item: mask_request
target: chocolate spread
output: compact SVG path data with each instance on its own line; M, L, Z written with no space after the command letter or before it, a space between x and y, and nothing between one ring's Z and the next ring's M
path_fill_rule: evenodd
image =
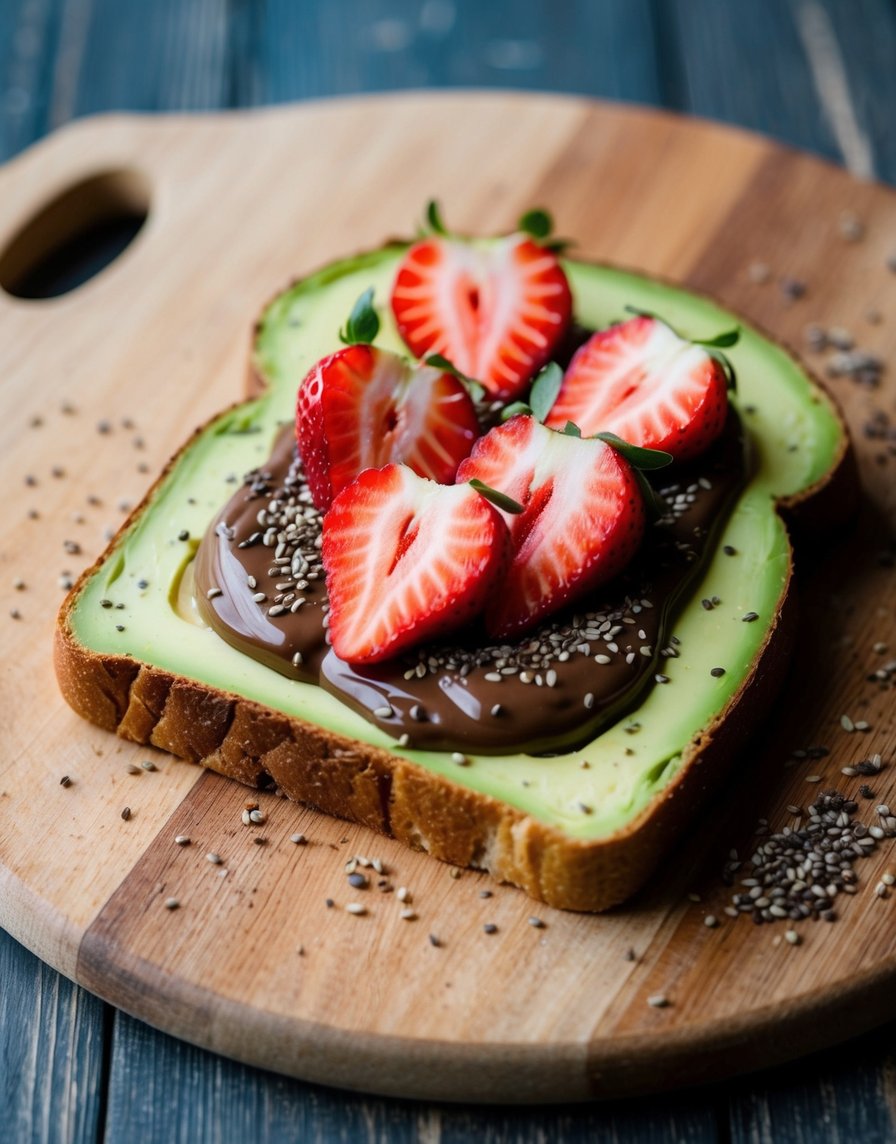
M296 452L292 427L283 427L267 465L248 474L241 488L212 523L196 554L195 589L200 616L228 643L286 676L320 685L403 744L413 748L490 753L547 753L576 748L633 706L644 688L661 681L664 659L679 654L670 626L677 606L714 547L714 538L747 477L745 436L733 409L722 437L696 461L652 474L654 486L666 503L665 514L649 526L640 553L620 577L515 641L495 644L476 625L376 666L355 666L338 659L328 645L326 585L320 559L320 514L314 509Z

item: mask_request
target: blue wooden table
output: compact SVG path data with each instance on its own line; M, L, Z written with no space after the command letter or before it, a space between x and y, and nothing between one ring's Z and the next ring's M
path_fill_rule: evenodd
M0 161L74 116L115 109L154 111L234 107L350 93L435 86L508 87L565 91L674 108L756 129L837 160L858 175L896 183L896 1L888 0L447 0L0 0ZM852 1140L872 1144L896 1139L896 1057L893 1026L795 1065L703 1091L596 1106L529 1110L417 1105L335 1092L241 1066L172 1040L113 1010L47 968L0 930L0 1139L18 1141L379 1141L583 1141L587 1140L778 1141Z

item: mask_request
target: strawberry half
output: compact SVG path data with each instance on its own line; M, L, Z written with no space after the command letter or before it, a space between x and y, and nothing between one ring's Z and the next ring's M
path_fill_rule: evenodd
M479 381L494 399L514 399L549 357L566 330L571 316L571 295L566 277L554 253L521 234L515 234L482 247L436 234L410 247L399 268L390 301L400 334L416 356L443 355L462 373Z
M645 525L645 507L637 481L628 464L609 446L596 439L584 439L555 432L528 415L518 415L478 440L470 457L461 464L457 477L458 482L476 478L506 494L524 506L522 514L505 517L511 539L511 561L502 579L494 587L484 617L490 635L503 638L524 632L549 614L613 577L628 563L640 543Z
M362 344L347 346L317 363L303 381L297 398L296 437L315 507L325 512L335 496L366 468L378 468L392 461L404 463L420 475L441 483L452 482L459 462L467 456L479 431L474 405L464 385L453 375L428 366L414 366L396 354Z
M722 364L703 348L680 337L663 322L653 317L639 316L595 334L575 353L545 424L562 429L571 420L586 437L601 431L612 432L631 444L666 451L677 461L689 460L705 450L721 433L728 413L727 380Z
M501 514L469 485L446 486L421 478L405 465L391 464L381 469L368 469L338 495L324 518L322 552L330 604L330 637L333 650L341 659L356 663L375 663L392 657L405 648L465 624L482 609L488 592L506 562L508 535Z

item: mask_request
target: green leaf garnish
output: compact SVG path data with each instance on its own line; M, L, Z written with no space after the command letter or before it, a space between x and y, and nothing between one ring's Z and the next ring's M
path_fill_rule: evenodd
M524 233L537 240L546 238L551 232L553 228L553 221L551 215L543 209L533 209L523 214L518 221L517 226L518 231Z
M554 362L549 362L538 373L532 385L529 400L533 414L539 422L544 423L557 398L563 379L563 372L560 366Z
M524 506L503 493L490 487L479 480L474 478L468 482L470 486L497 507L503 511L513 514L521 514L524 510Z
M479 381L461 372L451 361L441 354L429 354L423 360L425 364L451 374L463 383L474 402L481 402L486 396L486 389Z
M504 422L520 414L532 415L533 411L530 405L525 402L519 401L515 401L504 407L500 416L500 420Z
M611 432L605 432L594 435L596 439L600 440L609 445L617 452L637 471L650 471L665 467L672 463L674 456L664 451L645 448L630 444Z
M651 519L657 519L665 514L668 509L667 503L655 490L641 470L633 467L632 472L639 486L646 508Z
M550 241L541 243L542 247L546 250L558 255L564 254L571 246L575 244L575 240L571 239L553 239Z
M437 200L430 200L427 204L425 216L426 222L426 230L430 233L445 235L449 233L444 225L441 215L439 204Z
M737 344L741 333L741 327L739 325L731 329L720 334L712 338L704 339L693 339L693 343L699 345L707 347L729 348Z
M580 428L573 422L568 420L562 431L563 434L573 437L581 438L582 434Z
M373 304L374 291L372 287L362 293L354 305L344 330L339 330L339 338L345 345L372 344L380 329L380 322Z

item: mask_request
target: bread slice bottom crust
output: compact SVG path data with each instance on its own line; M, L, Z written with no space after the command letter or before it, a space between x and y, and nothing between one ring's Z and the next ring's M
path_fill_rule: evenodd
M269 789L321 812L367 826L450 864L483 869L553 907L598 912L621 903L643 885L661 857L724 774L777 693L784 678L796 624L790 570L781 609L747 678L724 710L686 747L678 773L633 820L607 837L580 841L506 803L456 784L390 752L343 737L240 696L227 693L127 657L99 654L78 643L64 613L56 632L54 659L62 695L77 714L128 740L161 749L257 789Z

